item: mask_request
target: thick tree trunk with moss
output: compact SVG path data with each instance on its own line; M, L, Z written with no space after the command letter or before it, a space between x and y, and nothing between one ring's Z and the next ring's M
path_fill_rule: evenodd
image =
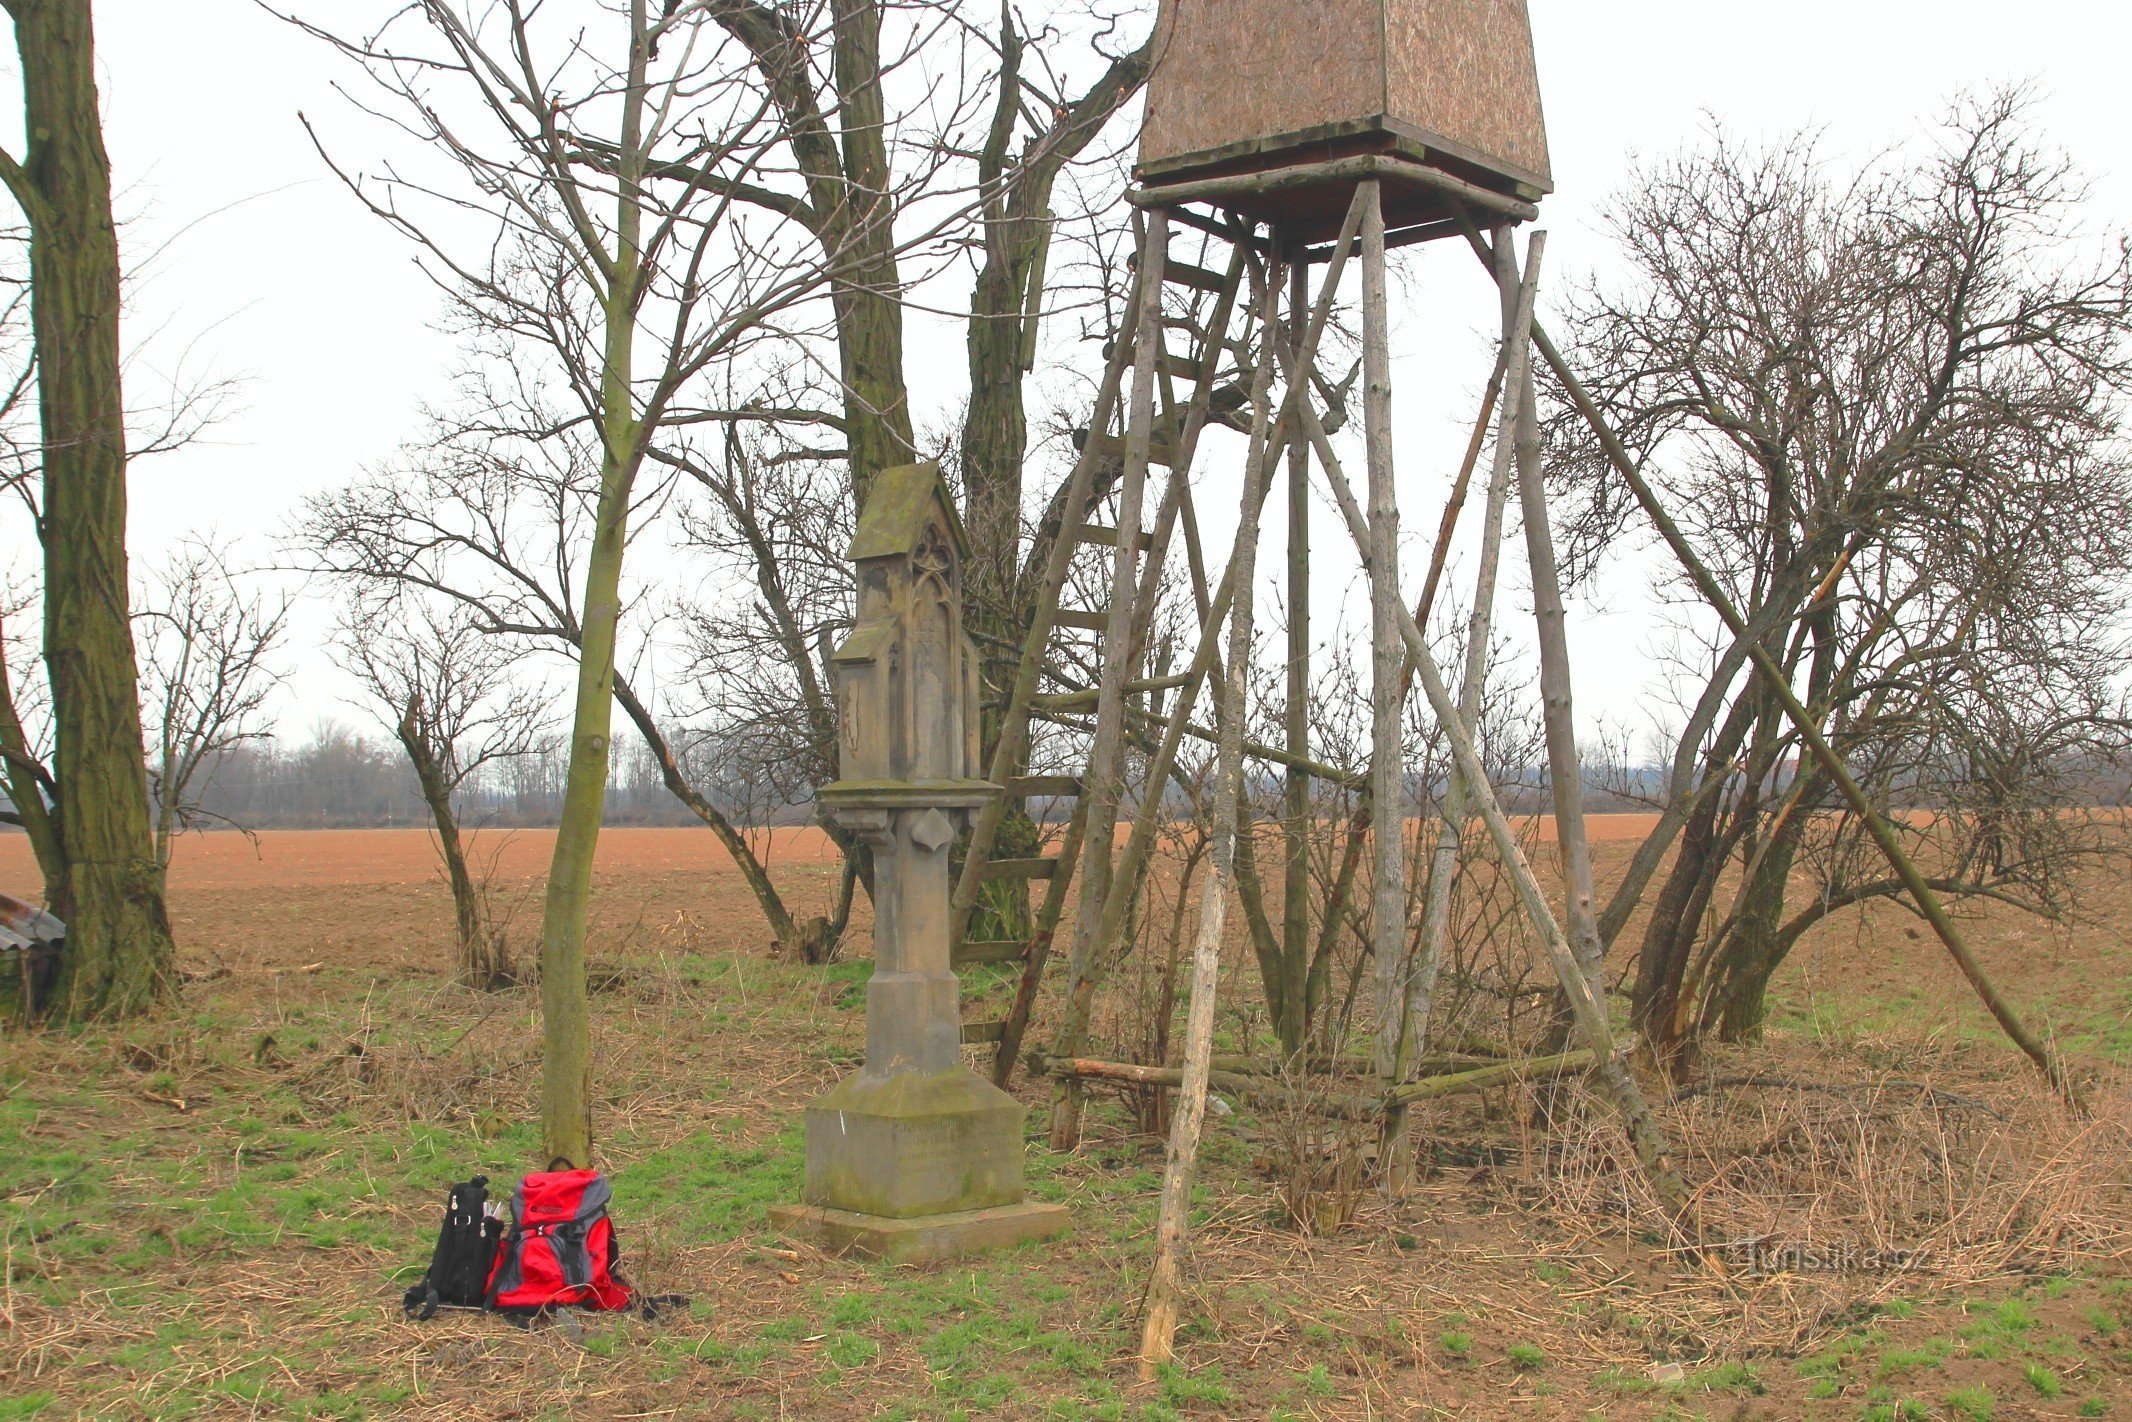
M128 597L126 452L119 327L120 267L95 80L91 7L87 0L10 0L22 69L29 148L20 168L7 159L5 177L30 222L33 313L43 440L45 651L53 699L59 836L66 872L53 906L69 922L68 951L58 996L63 1011L74 1020L136 1013L171 994L174 950L152 838Z
M1024 382L1034 365L1046 286L1052 227L1051 198L1056 179L1145 81L1151 56L1147 47L1116 59L1081 98L1058 113L1051 128L1031 138L1019 156L1008 151L1024 110L1020 63L1026 43L1008 10L1002 18L1000 96L979 166L979 186L985 194L983 258L973 292L965 339L971 389L960 444L965 526L972 548L965 588L968 622L978 642L986 693L982 737L984 763L989 764L997 745L1005 702L1017 672L1039 580L1028 572L1049 556L1049 545L1041 542L1024 564L1022 529L1028 435ZM1026 895L1019 885L988 885L965 931L972 940L1024 939L1033 929ZM995 858L1031 857L1041 850L1042 833L1018 802L1004 816L991 854Z
M848 274L833 287L855 506L863 506L874 474L915 459L915 443L904 367L902 294L894 222L897 211L886 139L886 115L880 68L880 7L876 0L834 0L834 60L847 210L841 228Z
M966 612L979 649L986 695L983 713L983 754L988 765L999 738L1006 689L1012 686L1019 662L1024 631L1033 613L1020 596L1021 517L1027 430L1023 388L1029 284L1043 281L1034 264L1043 229L1039 223L1002 218L987 224L988 254L974 291L966 341L971 389L961 443L966 528L972 548L966 583ZM1032 929L1026 893L1018 883L987 884L965 932L972 940L1009 940L1023 938ZM1018 802L1004 816L992 854L997 858L1030 857L1040 852L1040 833Z

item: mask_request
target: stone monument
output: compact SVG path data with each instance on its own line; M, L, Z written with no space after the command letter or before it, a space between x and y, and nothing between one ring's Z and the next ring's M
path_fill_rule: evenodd
M772 1209L772 1225L838 1251L903 1262L928 1262L1059 1233L1069 1224L1065 1208L1024 1201L1024 1107L962 1063L959 989L950 964L950 851L965 818L1000 790L980 777L979 657L962 626L961 576L968 545L938 467L918 464L878 474L863 509L850 555L858 567L856 625L833 657L841 719L838 781L819 792L826 807L873 851L876 969L868 984L866 1064L808 1106L805 1204Z

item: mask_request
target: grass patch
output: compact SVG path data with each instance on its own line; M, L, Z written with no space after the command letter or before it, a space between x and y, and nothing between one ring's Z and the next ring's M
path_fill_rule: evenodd
M1511 1345L1506 1352L1506 1361L1516 1370L1528 1372L1537 1370L1545 1366L1547 1359L1544 1350L1537 1344L1529 1342L1519 1342Z

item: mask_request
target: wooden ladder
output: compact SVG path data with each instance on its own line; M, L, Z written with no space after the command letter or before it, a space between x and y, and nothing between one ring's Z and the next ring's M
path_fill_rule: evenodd
M1055 501L1057 535L1048 552L1014 684L1009 690L988 777L1007 791L978 812L952 903L954 966L1020 964L1023 970L1006 1019L964 1023L963 1042L994 1046L993 1079L1003 1087L1011 1078L1069 899L1081 887L1080 915L1099 914L1109 895L1129 697L1157 697L1188 679L1137 677L1166 562L1182 525L1194 569L1202 568L1190 502L1191 466L1204 425L1235 421L1234 370L1224 380L1225 365L1245 344L1229 334L1248 267L1244 233L1207 230L1201 259L1228 247L1227 270L1169 260L1167 214L1149 218L1134 267L1133 293L1120 334L1106 349L1106 371L1070 477ZM1035 859L993 859L999 828L1010 805L1032 797L1074 803L1056 855ZM1089 772L1075 776L1026 776L1017 773L1028 754L1034 720L1082 722L1072 712L1094 711ZM969 941L963 937L987 883L1043 885L1027 939ZM1110 601L1102 608L1061 606L1076 555L1092 549L1110 550ZM1095 639L1100 676L1094 688L1075 683L1057 652L1068 639ZM1168 471L1152 530L1144 524L1149 469ZM1115 468L1115 487L1097 498L1098 474ZM1136 426L1117 430L1127 407L1142 412ZM1137 733L1148 734L1152 713L1140 713ZM1134 383L1130 407L1124 400L1128 376ZM1207 612L1204 586L1198 589L1201 616ZM1065 693L1044 695L1047 680ZM1179 339L1190 354L1170 350Z

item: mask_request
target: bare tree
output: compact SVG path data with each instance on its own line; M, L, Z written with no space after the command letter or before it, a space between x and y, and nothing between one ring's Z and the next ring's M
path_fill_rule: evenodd
M835 959L858 884L871 881L865 849L814 800L814 792L837 777L837 713L827 655L852 614L847 553L855 521L840 451L809 445L801 422L787 420L753 426L729 425L714 458L697 448L660 452L705 498L684 506L680 527L683 544L734 575L750 596L683 600L674 607L674 620L686 630L685 671L708 740L729 763L747 766L763 792L757 811L812 803L817 824L840 846L845 863L833 912L799 924L799 954L810 963Z
M1821 159L1811 134L1759 151L1726 138L1643 172L1611 219L1633 273L1620 287L1587 290L1572 311L1579 365L1720 582L1873 798L1924 812L1900 820L1940 895L2007 898L2046 913L2063 908L2068 865L2103 849L2108 837L2076 813L2099 765L2129 746L2116 681L2127 647L2115 633L2132 558L2132 467L2120 447L2122 398L2132 384L2132 267L2121 243L2084 244L2075 220L2083 189L2068 165L2031 136L2023 96L2012 92L1956 104L1931 155L1842 176ZM1602 937L1616 937L1677 839L1641 945L1635 1020L1663 1058L1679 1058L1707 1031L1735 1039L1759 1032L1769 979L1806 930L1841 908L1901 893L1782 716L1768 685L1743 673L1747 642L1696 642L1690 625L1682 657L1687 703L1671 748L1664 814L1602 918ZM1586 568L1610 546L1626 508L1605 459L1570 413L1553 422L1557 477L1586 502L1577 555ZM1819 871L1813 902L1793 908L1791 884L1801 866Z
M1118 21L1112 19L1089 36L1087 49L1098 70L1077 92L1067 74L1084 66L1062 40L1059 13L1038 26L1022 20L1011 5L1002 5L996 47L999 75L977 175L983 202L978 265L964 332L971 388L957 451L973 557L970 597L987 656L988 678L996 687L1009 685L1034 584L1020 559L1025 530L1025 469L1030 443L1025 386L1038 361L1039 321L1053 302L1050 280L1060 182L1074 165L1086 160L1116 116L1144 86L1153 61L1152 35L1131 47L1113 44ZM1113 197L1115 179L1101 197Z
M751 224L736 195L779 183L776 104L747 83L715 20L719 4L630 1L596 16L544 6L480 6L425 0L399 10L378 33L356 38L296 19L360 66L388 120L420 141L407 160L428 166L367 179L339 170L367 207L415 242L476 346L538 351L560 423L510 432L534 440L581 430L597 448L599 477L572 620L578 667L569 782L548 885L542 949L546 1156L582 1163L591 1159L591 1063L583 962L587 898L608 770L624 565L643 461L662 433L691 421L690 387L706 369L742 360L811 298L879 257L881 229L864 223L825 260L811 260L774 225ZM689 176L661 182L679 164Z
M535 440L514 432L554 422L497 385L477 377L469 381L467 414L440 418L428 442L409 445L405 459L308 503L299 533L311 569L377 592L392 585L447 599L488 634L578 657L584 636L580 612L588 528L596 517L599 461L591 440L568 428ZM642 628L623 649L611 692L644 742L668 791L716 836L735 861L780 945L800 953L811 927L797 922L747 832L692 771L687 741L678 742L649 694L639 691L633 668L652 653L649 640ZM643 485L629 520L632 531L646 527L672 496L670 475ZM621 618L624 628L659 618Z
M763 651L779 658L784 718L807 741L795 763L834 775L833 692L811 667L812 643L779 609L849 602L843 563L776 558L747 488L786 479L796 460L841 465L854 509L878 468L917 456L903 353L901 291L911 283L886 235L931 203L947 211L957 247L973 253L976 267L965 326L972 390L955 451L973 543L972 617L997 686L1011 675L1031 585L1021 573L1023 468L1029 444L1022 388L1035 364L1037 323L1045 308L1055 189L1146 79L1149 47L1114 46L1120 20L1077 2L1037 6L1041 19L949 0L778 6L722 0L718 21L744 45L785 130L783 154L799 184L738 188L735 195L803 231L825 253L860 253L837 280L833 305L835 399L813 397L806 377L735 409L779 428L741 439L677 440L655 455L686 471L711 498L690 542L735 567L762 601L697 620L692 643L699 683L721 666L742 665L757 673L703 699L767 709L758 671ZM929 47L954 55L954 69L926 71L932 111L901 96ZM847 883L866 874L860 850L847 844ZM668 181L696 181L697 169L684 164L653 175ZM748 469L735 468L736 457L761 447ZM768 727L771 718L750 712L752 727Z
M148 779L154 814L154 855L159 870L168 870L176 838L186 831L224 818L202 808L201 796L218 762L239 746L271 736L264 705L283 679L274 659L287 627L290 598L242 586L222 547L205 541L182 545L172 562L152 577L140 596L135 621L138 632L144 724L149 730Z
M480 991L500 990L515 981L507 940L490 913L485 882L477 880L470 858L474 836L465 829L458 800L463 789L487 770L535 751L547 719L547 697L525 671L525 646L484 631L464 609L438 605L403 588L390 588L384 596L354 597L338 637L366 694L409 758L430 815L455 910L455 963L459 981Z

